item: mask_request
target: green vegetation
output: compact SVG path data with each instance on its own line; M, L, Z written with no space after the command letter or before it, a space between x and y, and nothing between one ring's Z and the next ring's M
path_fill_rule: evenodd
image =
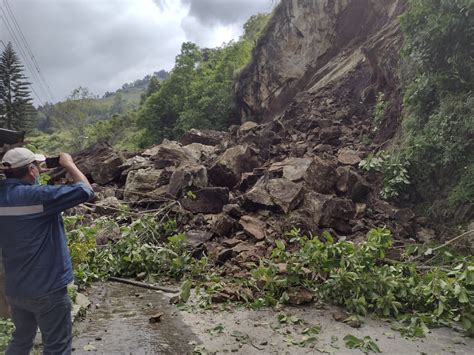
M10 319L6 319L8 320L2 319L0 317L0 352L4 352L6 349L9 343L11 337L14 330L14 326Z
M107 142L119 149L137 150L139 138L143 133L137 126L137 110L148 94L160 86L161 81L167 78L167 72L161 71L130 83L126 83L114 93L106 92L102 98L93 94L86 88L80 87L74 90L65 101L54 104L47 104L39 107L36 114L37 120L37 128L29 132L27 140L31 147L39 151L49 154L56 154L62 151L76 151L87 147L99 142Z
M412 75L405 91L404 104L405 111L404 124L404 140L403 153L410 162L409 173L420 197L428 199L439 196L445 211L464 203L472 203L474 196L472 180L474 167L474 119L474 100L472 93L474 83L472 53L472 40L474 29L472 18L473 4L471 0L446 1L442 0L412 0L408 11L402 16L401 21L405 39L405 52Z
M139 274L143 274L145 279L152 280L159 278L165 278L180 281L184 275L196 277L204 273L208 266L207 257L193 258L186 246L184 235L177 232L176 221L167 219L160 222L156 218L156 214L146 214L141 217L130 220L130 216L125 209L123 213L115 220L107 218L99 218L91 224L83 225L80 217L71 216L65 218L65 225L68 231L68 243L74 270L76 283L81 287L95 281L112 276L133 277ZM95 242L96 238L111 238L115 240L98 247Z
M301 235L298 229L292 230L285 239L276 240L273 248L267 257L261 258L260 263L250 268L250 276L243 278L220 277L220 267L210 265L208 257L192 254L184 235L178 232L179 226L175 219L170 219L171 204L159 212L151 212L139 217L126 210L114 219L101 218L84 227L76 217L66 217L70 238L69 243L77 282L82 285L111 276L139 277L150 281L163 280L183 281L180 298L184 302L189 298L191 285L197 288L201 298L200 304L205 307L212 304L215 295L228 288L234 289L240 300L252 308L276 305L290 301L290 290L306 289L320 299L343 307L355 315L364 316L370 313L386 317L395 317L399 322L395 328L407 336L424 336L428 330L427 326L450 325L460 321L468 334L474 333L474 260L472 256L464 257L455 256L444 248L431 248L423 251L415 247L406 249L401 261L387 260L386 255L392 245L391 233L386 229L371 229L365 242L358 244L345 240L335 241L327 231L321 237ZM432 264L419 268L416 260L428 255ZM94 238L111 240L106 245L96 246L91 242ZM282 318L281 322L293 322L291 318Z
M30 96L29 85L23 71L23 67L10 41L5 48L0 58L0 127L8 129L21 130L27 129L31 127L34 109L31 103L32 100Z
M163 82L159 90L148 97L139 113L138 125L145 130L140 144L144 146L161 142L163 138L174 139L179 138L182 133L191 128L211 129L224 129L229 125L235 112L232 90L234 76L237 71L248 63L254 45L269 18L269 14L259 14L251 17L244 26L245 32L241 39L213 49L202 49L190 42L182 43L181 52L176 58L175 66L167 80Z
M378 132L382 126L382 123L383 125L385 119L385 115L387 111L390 107L390 102L386 101L384 93L382 93L382 92L378 94L374 110L373 128L373 132Z
M378 346L372 339L370 336L366 336L362 339L361 339L349 334L350 335L346 335L343 339L345 343L346 347L347 347L351 349L360 349L363 353L368 354L369 352L380 353L382 352Z
M39 108L37 114L37 131L29 132L28 142L37 149L52 154L61 151L76 151L105 140L117 148L133 150L160 142L165 138L175 139L191 128L225 129L232 120L235 113L232 85L235 74L249 62L252 49L269 19L270 14L259 14L251 17L244 26L244 34L240 40L228 43L216 48L199 48L196 44L189 42L182 44L181 52L176 58L175 66L170 74L164 70L130 84L125 84L115 93L107 93L101 98L91 94L87 88L78 87L65 101L53 105L47 104Z
M382 187L380 194L383 199L392 199L398 197L410 182L407 169L408 165L407 161L403 160L403 158L399 153L398 155L390 154L384 151L381 151L375 154L369 154L367 158L363 160L359 163L359 167L364 170L370 172L378 172L383 176Z
M467 332L474 332L474 316L472 308L474 304L474 259L470 257L457 259L452 256L450 269L434 267L425 272L418 270L416 264L408 256L401 262L387 261L384 256L391 246L392 240L390 232L385 229L372 229L367 236L367 241L358 245L347 241L335 242L329 233L323 233L324 242L320 238L303 236L296 229L289 233L289 239L276 241L270 259L263 259L253 273L248 285L263 298L257 299L261 304L273 305L288 300L288 289L302 287L316 292L321 299L344 307L350 312L363 316L369 312L398 318L402 323L410 322L414 318L418 319L417 326L447 324L460 320ZM282 274L277 266L283 262L286 266L286 274Z

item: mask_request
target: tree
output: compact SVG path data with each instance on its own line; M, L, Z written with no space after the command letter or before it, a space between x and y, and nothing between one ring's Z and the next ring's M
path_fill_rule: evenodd
M153 94L159 91L160 87L161 87L160 80L157 76L152 76L148 84L147 88L145 92L141 94L140 101L140 105L143 105L147 98L151 96Z
M405 154L411 164L410 173L419 195L426 200L432 200L434 196L450 202L453 207L462 203L473 205L474 199L474 121L474 98L472 94L474 87L474 64L472 58L473 49L472 40L474 29L472 14L474 7L472 0L411 0L409 9L401 18L401 22L405 44L405 59L412 76L405 90L404 101L404 142Z
M29 86L30 84L23 72L23 66L13 48L12 44L9 42L4 50L0 59L0 123L4 128L20 130L29 128L31 125L32 116L34 109L31 103L32 99L30 96Z

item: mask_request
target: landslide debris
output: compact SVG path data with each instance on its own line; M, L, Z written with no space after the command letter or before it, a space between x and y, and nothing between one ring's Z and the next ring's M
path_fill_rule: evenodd
M228 132L196 131L186 136L185 144L166 140L161 144L135 154L115 152L108 144L101 144L75 155L78 165L94 183L97 197L91 212L100 215L117 213L123 203L135 210L157 209L171 201L178 201L172 211L177 215L191 247L210 256L215 263L235 269L266 255L275 241L295 226L305 233L320 234L324 229L339 237L346 237L351 240L363 240L370 229L377 226L386 226L394 232L395 238L401 239L413 235L416 230L425 231L426 226L417 222L412 210L396 208L378 197L377 181L358 168L357 161L366 156L368 148L354 139L354 135L363 123L334 121L321 123L321 118L313 118L284 125L279 119L264 124L248 123L234 127ZM322 126L331 129L343 129L345 133L329 143L323 143L319 139ZM53 172L53 181L61 177L61 171Z

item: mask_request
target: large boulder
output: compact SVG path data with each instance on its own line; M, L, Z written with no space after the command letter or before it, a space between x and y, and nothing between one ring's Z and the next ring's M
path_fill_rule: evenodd
M258 156L253 149L246 145L238 145L226 150L211 167L209 171L209 176L212 183L216 186L223 186L231 188L235 186L240 180L243 173L252 171L252 170L260 165Z
M124 162L123 163L120 168L123 170L122 175L126 176L130 171L134 170L150 168L154 167L150 160L146 158L139 155L131 157Z
M197 143L209 146L215 146L219 144L225 137L225 133L213 130L203 130L191 129L185 133L181 138L180 143L183 145L188 145L193 143Z
M274 176L279 175L294 182L299 182L304 180L309 188L320 193L332 193L338 176L333 164L318 157L312 158L288 158L280 162L272 164L269 169L269 173Z
M352 200L341 198L333 198L324 203L323 214L320 221L320 225L323 227L331 227L340 232L347 233L351 231L350 220L354 217L356 212L355 205Z
M165 139L162 144L151 148L142 153L143 156L148 157L153 161L155 167L159 169L171 166L177 166L184 162L197 162L197 161L191 152L177 143L173 141L169 141Z
M124 160L123 156L114 151L114 150L108 143L99 143L76 153L72 154L74 160L79 169L87 176L91 177L93 181L100 185L104 185L109 183L120 176L123 169L121 166ZM66 171L64 168L60 167L49 172L51 184L65 177Z
M124 192L124 200L128 202L136 202L165 194L168 190L167 184L169 181L170 175L170 171L166 170L144 169L138 169L130 172L127 176Z
M345 166L337 168L338 178L336 185L336 190L341 194L345 194L349 196L354 201L358 202L364 199L370 191L370 186L368 182L360 175L349 166Z
M301 183L296 183L284 178L268 179L262 178L256 185L243 196L243 206L249 210L256 210L263 208L280 211L286 214L298 206L303 197L303 187Z
M300 228L305 233L310 233L317 234L320 230L320 222L324 214L325 206L326 202L333 198L333 196L321 194L310 191L305 194L303 201L297 210L293 211L289 216L283 227L284 230L294 227Z
M192 143L190 144L183 147L183 148L189 152L193 157L196 161L201 161L209 159L213 156L216 150L216 147L199 143Z
M338 151L338 159L339 163L346 165L358 165L361 160L359 153L351 149L347 148L343 148Z
M171 176L169 183L168 192L172 195L176 197L185 189L193 189L206 187L208 183L207 169L203 165L195 164L185 165L180 166L175 170Z
M229 191L227 188L219 187L206 187L201 189L194 192L192 196L186 196L181 199L181 203L184 208L188 211L193 213L216 214L222 212L223 206L229 203Z
M246 234L257 241L261 241L261 240L265 239L265 223L257 218L250 216L246 215L241 217L239 223Z
M100 185L105 185L109 183L119 176L120 176L122 170L121 166L123 162L122 158L118 155L113 155L99 163L100 169L93 169L91 172L91 176L94 182Z

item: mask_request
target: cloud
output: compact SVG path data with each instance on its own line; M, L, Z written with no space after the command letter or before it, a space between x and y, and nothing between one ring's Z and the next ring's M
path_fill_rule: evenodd
M93 93L101 95L106 91L114 91L127 82L131 82L155 71L172 69L176 57L183 41L192 41L203 47L214 47L239 36L242 32L242 25L252 14L270 10L271 0L120 0L7 0L20 27L27 40L56 101L63 99L79 86L88 87ZM29 70L25 71L41 99L35 98L35 104L51 100L35 76ZM17 53L21 54L4 21L0 19L0 39L4 42L12 41ZM0 5L6 11L4 0L0 0ZM13 21L7 12L6 16L13 26Z
M242 24L252 15L261 12L269 12L272 8L273 0L182 0L184 4L190 6L190 10L189 15L197 19L202 25L229 25Z

